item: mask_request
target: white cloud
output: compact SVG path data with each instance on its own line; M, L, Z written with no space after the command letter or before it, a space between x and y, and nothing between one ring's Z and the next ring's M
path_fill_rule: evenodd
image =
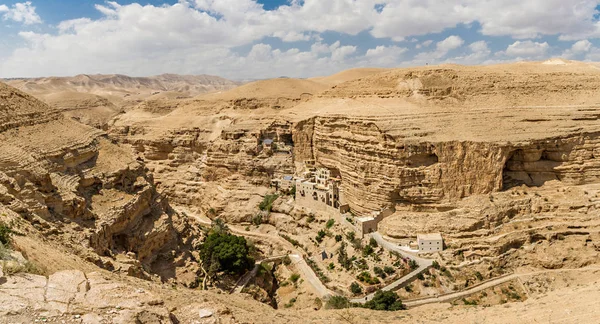
M589 52L592 47L592 43L590 41L586 40L581 40L579 41L578 41L572 45L571 50L575 53L580 53Z
M541 43L528 40L529 41L516 41L512 44L507 47L505 54L513 57L528 58L533 58L540 57L546 54L550 47L547 42Z
M550 49L549 43L539 43L526 39L546 35L558 35L560 39L587 40L574 43L569 53L581 56L595 52L591 42L600 35L600 23L594 19L596 0L383 0L292 0L274 10L266 10L255 0L181 0L173 5L118 4L118 0L104 2L94 7L102 16L98 19L81 18L61 22L49 33L22 31L19 35L26 44L0 60L0 76L58 75L99 72L144 75L167 72L182 73L213 73L235 78L262 77L270 75L308 76L350 67L354 64L382 66L394 66L411 62L417 64L453 61L470 63L490 61L489 45L493 40L474 42L463 48L465 41L456 34L436 43L432 39L418 43L417 36L441 32L460 24L481 26L479 33L490 36L508 36L519 40L497 55L497 59L536 58L546 55ZM0 5L0 17L28 24L42 22L31 2L25 2L12 6ZM372 49L361 48L359 44L324 41L324 31L353 35L363 32L382 39ZM405 39L424 51L404 61L408 49L393 45L389 40L400 41ZM280 50L268 37L275 37L286 43Z
M16 22L20 22L26 25L41 23L42 21L41 17L36 13L35 8L30 1L20 3L16 3L11 7L4 5L0 5L0 13L4 13L2 16L4 20L12 20Z
M402 56L409 50L406 48L395 46L377 46L377 47L368 49L365 54L365 61L362 65L367 65L381 67L391 67L396 66L402 62Z
M438 42L436 45L437 51L441 53L446 53L451 50L456 49L460 47L464 44L464 40L460 37L455 35L452 35L442 41Z
M590 41L586 40L581 40L574 43L571 47L567 49L562 53L562 57L569 59L573 59L584 56L587 60L590 56L584 54L591 52L594 52L595 49ZM593 53L590 55L594 55Z
M416 45L415 47L418 49L426 47L429 47L432 43L433 45L433 40L427 40L421 43Z
M485 53L489 54L490 52L490 50L486 41L479 41L472 43L469 45L469 49L474 53Z

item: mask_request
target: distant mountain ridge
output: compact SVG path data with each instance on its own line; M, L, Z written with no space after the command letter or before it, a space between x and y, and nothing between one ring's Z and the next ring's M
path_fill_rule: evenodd
M93 75L85 74L82 74L70 77L13 78L3 80L3 81L22 90L32 93L50 91L72 91L92 93L101 95L108 90L111 94L118 93L131 93L164 91L167 92L179 92L191 96L214 91L222 91L231 89L236 87L241 83L216 76L206 75L189 75L163 74L155 76L145 77L134 77L118 74L99 74Z

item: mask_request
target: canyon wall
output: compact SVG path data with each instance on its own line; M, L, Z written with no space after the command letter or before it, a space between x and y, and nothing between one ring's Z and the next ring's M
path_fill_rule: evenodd
M600 162L598 158L598 134L580 134L527 141L519 143L462 141L428 142L405 141L401 138L396 139L382 132L375 123L342 117L316 117L297 123L293 135L295 147L294 154L296 162L313 159L321 166L338 169L342 176L343 203L348 203L354 212L364 214L394 204L437 204L450 203L471 195L485 194L518 185L538 186L549 180L558 180L570 184L583 184L598 181Z

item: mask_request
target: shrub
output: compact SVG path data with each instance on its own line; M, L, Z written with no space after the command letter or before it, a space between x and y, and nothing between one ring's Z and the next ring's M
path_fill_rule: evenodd
M326 308L331 309L340 309L347 308L350 306L350 302L347 297L339 296L333 296L327 301Z
M298 273L294 273L290 276L289 280L293 283L296 284L299 279L300 279L300 275Z
M11 237L10 237L13 232L9 226L3 223L0 223L0 243L6 246L11 242Z
M409 267L410 265L411 270L414 270L418 268L419 266L417 262L414 260L412 258L409 262Z
M342 235L338 235L340 234L336 235L335 236L335 241L338 242L342 241Z
M335 267L334 263L332 262L328 265L328 269L331 270L333 270Z
M375 238L371 237L369 241L369 245L374 248L379 246L378 245L378 244Z
M326 223L326 228L329 229L334 226L335 220L333 219L329 219Z
M256 226L257 226L261 225L263 221L263 217L262 213L258 212L252 219L252 223Z
M389 266L385 266L383 269L383 270L386 274L390 275L394 273L395 273L396 270L392 267Z
M364 282L371 285L380 283L379 279L376 277L372 277L370 273L368 271L364 271L357 275L357 279L362 282Z
M353 294L358 295L356 294L361 294L363 291L362 287L357 282L353 282L350 286L350 290Z
M385 272L384 272L382 268L376 266L373 270L374 270L375 274L383 279L385 279L387 276Z
M396 311L405 309L405 306L404 306L396 293L392 291L386 291L378 290L372 300L368 301L364 306L366 308L377 310Z
M298 247L302 245L296 240L285 234L280 234L280 236L289 242L296 247Z
M314 239L319 243L321 243L322 242L324 237L325 237L326 233L324 230L320 230L317 234L316 238Z
M406 292L410 292L409 293L413 291L412 286L413 285L408 285L404 287Z
M355 236L355 232L353 231L351 231L346 234L346 239L347 237L348 241L352 242L354 241L356 237Z
M367 256L371 255L374 251L372 246L370 245L366 245L363 249L362 254L364 255L362 256Z
M424 276L423 273L418 273L416 277L418 278L416 279L423 280L424 280Z
M353 266L352 262L349 258L346 251L346 246L345 242L342 242L339 249L338 250L338 261L343 268L347 270L350 270Z
M277 194L274 194L270 195L266 195L263 199L263 200L259 205L259 209L261 210L270 212L271 211L273 202L279 197Z
M477 301L473 300L468 300L464 298L462 300L465 305L471 305L475 306L478 305Z
M435 269L439 270L440 268L440 266L438 262L437 261L433 261L432 263L432 267Z
M283 259L282 261L284 265L289 266L291 263L291 259L287 254Z
M315 221L315 217L314 214L309 214L306 220L307 223L311 223Z
M476 273L475 271L475 275L478 280L481 281L484 279L482 275L478 270Z

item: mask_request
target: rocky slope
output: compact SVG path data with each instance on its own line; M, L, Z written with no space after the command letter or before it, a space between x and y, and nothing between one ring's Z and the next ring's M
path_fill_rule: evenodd
M191 243L191 237L186 241L187 222L170 209L166 199L156 191L152 178L146 171L144 164L137 160L129 150L111 142L102 132L67 118L36 99L0 83L1 102L4 109L0 137L0 202L5 206L33 224L48 238L61 242L83 257L107 269L120 269L133 275L146 276L156 263L161 261L161 252L170 255L170 259L181 257L182 263L189 256L177 254L180 247ZM175 265L171 270L159 274L165 279L174 277Z

